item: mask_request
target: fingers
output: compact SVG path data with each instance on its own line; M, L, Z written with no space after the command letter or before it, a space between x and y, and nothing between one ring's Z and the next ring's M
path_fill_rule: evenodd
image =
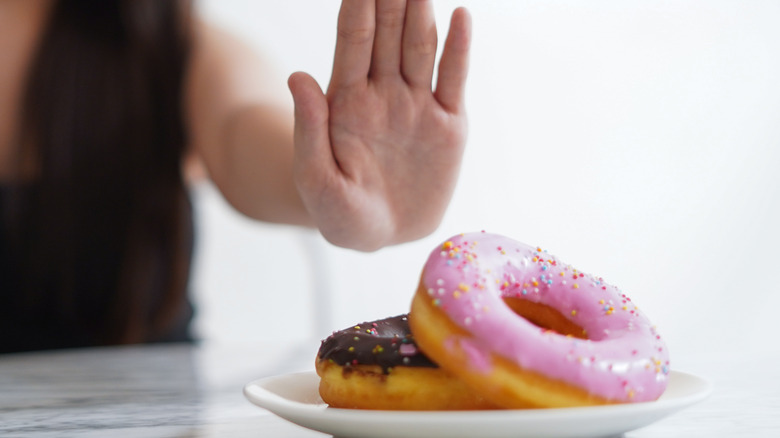
M402 43L406 13L406 0L376 0L376 29L370 73L371 77L377 77L391 75L398 75L400 71Z
M317 82L306 73L297 72L292 74L288 80L288 85L293 97L295 108L295 147L296 165L300 165L308 172L326 171L335 167L336 163L331 151L328 127L329 110L327 101Z
M437 33L432 2L428 0L408 0L406 14L406 20L404 28L403 37L401 72L405 79L410 85L430 89L431 85L437 47Z
M434 69L437 40L433 8L430 0L343 0L339 14L338 33L333 71L330 88L339 88L367 82L371 78L401 75L408 84L414 87L430 88ZM442 106L455 112L462 104L468 68L468 56L471 37L471 17L465 9L459 8L453 14L448 35L440 61L435 96Z
M373 0L343 0L338 19L338 30L333 71L331 81L331 86L348 86L358 82L366 82L371 66L371 61L375 32L375 5Z
M435 97L443 107L451 111L456 111L462 106L468 67L468 57L471 38L471 19L469 14L464 8L459 8L454 12L451 20L449 33L446 40L439 65L439 69Z

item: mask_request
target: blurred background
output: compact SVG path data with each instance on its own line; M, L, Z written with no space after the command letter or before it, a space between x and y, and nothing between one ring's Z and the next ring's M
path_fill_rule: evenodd
M468 6L473 16L473 54L467 96L470 133L459 185L442 225L430 238L368 254L331 247L315 233L251 222L232 211L208 183L194 189L199 235L193 286L198 312L195 326L201 338L218 342L249 344L280 337L291 342L315 341L351 324L407 312L428 252L454 233L483 230L500 233L543 248L581 270L598 275L624 290L656 324L670 346L673 363L685 367L701 351L759 354L778 345L768 341L780 311L780 95L780 1L683 1L435 0L441 42L445 36L451 11L458 6ZM284 1L200 0L199 7L202 17L239 35L265 55L277 69L281 88L290 73L303 69L327 87L334 48L338 0L288 0Z

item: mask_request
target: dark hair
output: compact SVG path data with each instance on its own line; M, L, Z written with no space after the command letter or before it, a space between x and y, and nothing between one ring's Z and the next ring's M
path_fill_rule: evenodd
M166 331L185 301L192 240L191 209L180 169L187 142L183 113L183 84L189 49L189 5L177 0L59 0L54 6L27 76L20 129L22 157L33 160L33 190L22 190L10 210L10 236L14 236L21 291L29 308L47 309L95 337L87 342L97 344L149 342Z

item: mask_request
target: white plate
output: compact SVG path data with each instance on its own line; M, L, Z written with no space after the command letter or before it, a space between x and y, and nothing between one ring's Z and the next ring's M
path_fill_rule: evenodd
M398 411L375 411L329 408L318 395L319 377L313 372L290 374L266 378L249 383L244 387L244 394L251 402L303 427L345 438L388 438L392 437L459 438L547 437L570 438L618 435L644 426L706 398L711 391L711 385L700 377L672 370L667 389L661 398L655 402L576 408L527 410L406 412Z

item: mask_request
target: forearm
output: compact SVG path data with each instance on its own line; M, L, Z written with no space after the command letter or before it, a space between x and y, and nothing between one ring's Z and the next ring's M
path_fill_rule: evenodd
M313 226L312 220L307 212L295 187L292 174L293 158L293 121L291 112L281 110L276 107L255 105L236 109L225 118L220 129L220 154L214 154L209 170L212 179L230 204L241 213L251 218L269 222Z
M250 47L230 35L199 21L196 27L195 44L188 77L187 115L192 150L204 164L210 177L230 204L237 210L250 218L271 222L311 226L312 221L302 203L294 184L292 172L293 154L293 113L282 77L273 72Z

